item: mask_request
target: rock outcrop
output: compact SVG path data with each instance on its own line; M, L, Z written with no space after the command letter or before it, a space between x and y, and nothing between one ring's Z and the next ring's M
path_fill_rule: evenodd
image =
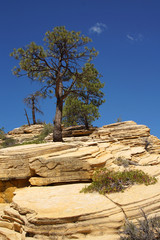
M44 127L44 125L42 124L37 124L33 125L29 125L31 126L25 125L18 128L16 128L11 131L10 130L6 136L7 137L15 139L17 142L18 143L24 143L22 142L30 140L32 139L40 134Z
M5 208L1 214L0 227L0 235L5 239L44 239L48 240L57 239L87 239L85 240L100 239L106 240L113 239L119 239L117 234L119 230L123 225L126 217L133 220L139 217L141 207L147 214L158 214L160 205L160 183L159 179L160 175L160 139L150 135L150 129L143 125L138 125L132 121L113 124L96 129L93 133L88 136L71 137L64 138L64 143L51 143L27 145L8 148L0 150L0 162L1 166L0 173L1 186L0 201L5 202L11 201L14 191L16 192L11 204ZM140 185L136 185L129 188L123 193L108 194L103 196L96 193L90 194L79 193L84 185L91 181L94 170L102 167L115 170L134 169L140 169L149 174L157 177L158 181L155 185L148 186ZM29 185L33 187L26 187Z
M36 124L34 125L29 125L31 126L26 125L16 128L11 131L9 131L6 135L7 138L12 138L17 142L15 143L21 144L28 141L31 141L37 137L43 130L46 125L47 124ZM77 137L88 136L93 133L96 128L97 127L91 127L87 130L86 130L84 125L78 125L80 126L64 127L63 128L62 134L64 138ZM53 140L53 133L50 133L45 139L46 142L52 142ZM1 140L0 143L1 145Z

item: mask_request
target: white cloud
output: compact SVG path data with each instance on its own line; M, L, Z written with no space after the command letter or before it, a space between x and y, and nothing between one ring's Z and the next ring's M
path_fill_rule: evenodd
M97 23L89 29L90 34L91 33L95 33L100 34L107 29L107 28L106 24L102 23Z
M140 33L138 34L127 34L126 37L130 40L128 41L135 42L139 42L143 41L144 38L142 34Z
M132 41L134 41L134 38L129 34L127 34L127 38Z

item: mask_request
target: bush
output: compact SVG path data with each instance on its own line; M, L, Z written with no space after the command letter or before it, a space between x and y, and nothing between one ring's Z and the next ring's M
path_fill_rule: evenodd
M2 145L1 143L2 147L6 148L7 147L15 146L16 144L16 140L12 138L5 138L2 143Z
M0 129L0 139L3 140L7 137L5 137L4 127L3 127L1 128Z
M1 129L0 127L0 139L4 141L1 143L1 145L3 148L13 146L16 144L16 140L15 139L6 137L3 126Z
M45 137L49 135L48 134L53 132L53 128L54 128L52 124L50 122L49 124L45 124L43 129L39 135L34 139L30 141L25 142L21 145L31 144L35 144L44 143L45 141Z
M140 170L132 170L120 172L110 171L104 168L98 170L94 173L92 178L93 182L88 186L82 189L81 192L85 192L84 193L88 192L92 192L96 191L102 194L117 192L124 191L124 189L131 185L135 184L135 183L139 184L143 184L147 185L156 183L156 178L152 177Z
M143 220L138 220L138 224L137 225L129 221L126 222L124 229L122 232L123 235L120 238L120 240L156 240L160 239L160 218L156 217L156 216L152 218L148 219L145 213L142 211Z
M121 157L119 157L113 162L119 166L122 166L126 168L129 167L130 163L130 161Z

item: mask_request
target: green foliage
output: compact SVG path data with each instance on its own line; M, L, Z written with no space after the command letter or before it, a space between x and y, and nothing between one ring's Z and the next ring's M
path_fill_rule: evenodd
M104 94L101 90L104 86L104 84L100 82L100 75L96 69L93 64L87 63L83 69L82 77L81 81L77 81L77 82L74 87L72 92L67 98L65 102L63 113L63 123L66 127L80 124L85 125L87 129L92 123L94 121L100 117L100 115L98 109L100 105L104 102L103 98Z
M135 224L129 221L126 222L123 232L122 231L123 235L120 238L120 240L156 240L160 239L160 218L155 216L155 217L148 219L145 213L142 211L143 220L138 220L138 224Z
M1 143L1 147L4 148L14 146L16 144L16 140L15 139L6 137L4 130L4 127L0 128L0 139L4 141Z
M130 161L121 157L119 157L113 162L119 166L122 166L126 168L130 165Z
M81 69L80 64L78 64L80 60L85 61L90 61L99 53L93 48L89 49L86 45L91 42L90 38L86 37L79 32L71 31L66 30L64 26L59 27L55 27L52 31L47 31L45 35L44 42L44 47L38 45L34 42L32 42L24 48L14 49L10 56L12 56L19 61L19 66L15 66L13 70L13 75L14 73L17 77L26 75L34 81L40 81L44 86L39 93L46 96L50 94L56 85L57 81L59 84L59 76L64 83L64 87L63 90L64 96L70 92L70 88L74 82L80 79L81 74L77 72ZM71 83L69 87L66 83L70 81Z
M7 137L5 137L4 127L3 127L1 128L0 129L0 139L3 140Z
M39 135L34 139L30 141L25 142L21 145L32 144L37 144L44 143L45 141L45 137L49 135L51 133L52 133L54 128L52 124L50 122L49 124L45 124L43 129Z
M122 122L122 118L120 117L118 117L116 121L118 124L118 122Z
M17 77L26 75L33 81L38 81L42 84L42 88L38 91L38 94L44 97L50 96L55 96L57 100L56 105L56 112L54 120L54 128L53 137L54 141L62 141L62 127L61 129L62 117L63 103L66 97L71 93L72 89L76 83L81 83L83 76L83 69L84 63L89 62L95 57L97 56L98 52L93 48L88 48L87 45L91 40L90 38L86 37L79 32L71 31L66 30L64 26L56 27L51 31L46 32L44 40L44 46L40 46L33 42L32 42L24 48L14 49L10 55L19 61L19 66L14 67L13 72Z
M91 184L83 189L82 188L82 192L92 192L96 191L102 194L117 192L122 191L127 187L134 184L135 183L139 184L143 184L147 185L156 183L156 178L152 177L140 170L132 170L120 172L110 171L103 168L104 169L100 169L95 172L92 179L93 181Z
M46 136L47 136L51 133L53 133L53 129L54 129L53 125L50 123L46 124L45 124L43 129L39 136L38 137L39 140L44 140Z
M135 166L139 165L139 164L133 161L126 159L123 157L119 157L115 159L114 162L116 164L119 166L123 166L125 168L129 167L129 165L135 165Z
M2 143L3 144L1 144L3 148L14 146L15 146L17 142L16 141L15 139L11 138L5 138Z

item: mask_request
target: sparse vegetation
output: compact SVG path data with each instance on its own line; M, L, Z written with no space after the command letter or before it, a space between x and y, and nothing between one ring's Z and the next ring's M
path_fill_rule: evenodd
M138 222L138 224L134 224L133 222L127 221L125 225L124 229L122 233L122 236L120 236L120 240L159 240L160 238L160 218L155 216L155 217L148 219L145 213L142 211L143 220L137 220Z
M16 140L15 139L6 137L3 126L1 129L0 127L0 138L2 141L1 146L2 148L14 146L16 144Z
M140 170L132 170L120 172L119 170L118 172L106 170L105 168L97 170L93 175L93 179L92 177L93 182L88 186L82 189L81 192L87 193L88 192L92 192L96 191L102 194L117 192L124 191L124 189L131 185L135 184L135 183L139 184L143 184L147 185L156 183L156 181L157 181L155 177L152 177Z
M53 132L53 128L54 128L52 124L50 123L46 124L45 124L43 129L39 136L38 137L38 138L40 141L45 139L45 137L49 135L49 134Z
M28 141L23 143L23 145L30 144L37 144L44 143L45 141L45 137L49 135L49 134L53 132L53 128L54 128L52 124L50 123L48 124L44 124L44 127L42 131L39 135L35 137L35 139Z
M131 165L138 165L138 163L132 161L124 158L123 157L119 157L113 162L119 166L123 166L125 168L129 167Z
M5 135L4 128L3 126L1 129L0 127L0 139L3 140L5 139Z
M126 168L129 167L130 163L129 164L129 160L126 159L121 157L119 157L113 162L119 166L122 166Z
M14 146L15 146L17 142L16 141L16 140L12 138L8 138L6 137L3 141L1 145L2 145L3 148Z

